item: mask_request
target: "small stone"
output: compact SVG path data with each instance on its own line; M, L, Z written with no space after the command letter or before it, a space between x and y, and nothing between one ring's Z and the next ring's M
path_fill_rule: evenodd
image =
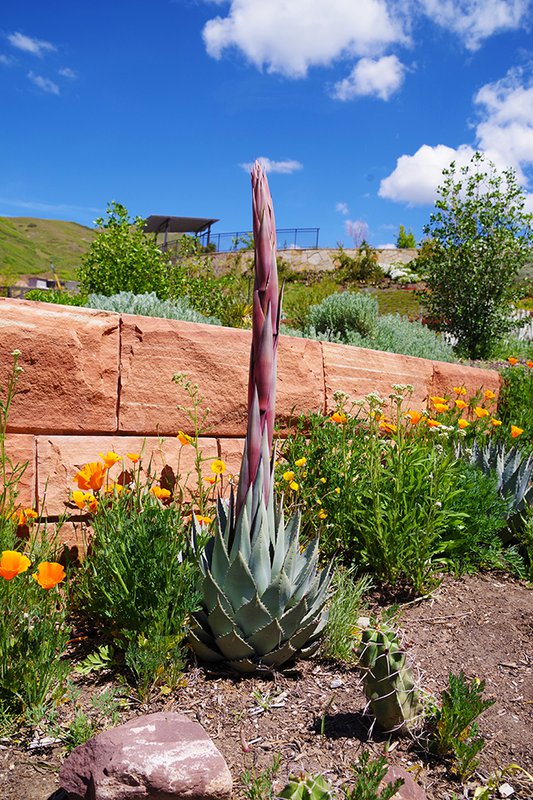
M171 800L185 797L189 800L230 800L232 792L232 778L225 761L201 725L184 715L173 712L160 712L135 718L125 724L104 732L73 750L63 763L60 772L60 785L68 794L69 800Z
M505 782L498 787L498 792L501 798L508 798L516 792L513 788L509 783Z
M393 796L393 800L427 800L427 796L423 788L418 784L414 780L410 773L400 766L390 765L384 778L381 783L382 788L395 781L399 778L403 779L404 783Z
M342 680L339 678L334 678L331 682L329 687L333 689L341 687L343 684Z

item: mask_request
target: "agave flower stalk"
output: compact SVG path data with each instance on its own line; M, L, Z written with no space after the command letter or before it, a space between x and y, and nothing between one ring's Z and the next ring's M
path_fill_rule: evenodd
M228 505L219 500L216 532L200 556L203 598L202 610L194 614L189 640L198 657L209 662L225 661L241 672L253 672L259 667L278 667L296 654L309 655L318 647L320 634L326 620L324 608L331 576L329 567L317 573L318 543L313 541L302 553L299 546L299 514L285 524L282 510L274 507L272 442L275 412L276 362L281 304L278 287L274 213L267 179L260 164L256 162L252 170L253 218L255 265L253 305L253 323L248 392L248 426L236 500L232 492ZM200 539L199 527L194 519L196 542Z

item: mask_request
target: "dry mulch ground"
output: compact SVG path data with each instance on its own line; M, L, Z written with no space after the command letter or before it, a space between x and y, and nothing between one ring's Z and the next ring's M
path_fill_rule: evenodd
M439 588L426 599L399 608L399 621L415 664L419 667L422 687L437 695L445 686L448 673L463 670L469 678L477 677L486 681L486 694L497 702L480 718L480 729L487 742L467 796L444 764L426 759L411 740L395 741L389 760L408 768L423 786L429 800L451 800L455 795L472 797L474 786L513 762L533 775L533 593L525 584L497 575L456 578L446 577ZM260 770L270 765L275 754L281 754L280 786L290 772L323 772L336 786L350 777L350 766L365 748L377 755L385 751L386 740L375 732L369 736L369 719L364 716L365 701L356 671L334 663L316 659L298 663L293 669L270 677L238 678L193 667L186 672L184 686L170 696L160 697L147 708L131 704L120 712L122 722L141 713L166 709L189 714L204 726L226 759L234 779L236 800L244 798L241 779L244 768ZM57 773L66 750L59 744L31 750L22 743L17 746L4 740L0 754L0 800L45 800L58 787ZM533 783L522 770L501 778L514 789L513 799L533 800ZM79 679L82 692L75 706L84 708L89 716L95 712L89 701L103 691L107 685L100 680ZM67 703L60 711L59 718L68 721L75 713L74 703Z

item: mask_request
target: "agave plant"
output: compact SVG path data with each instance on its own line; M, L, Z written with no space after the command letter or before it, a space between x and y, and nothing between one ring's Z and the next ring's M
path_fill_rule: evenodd
M203 597L202 609L195 614L189 637L192 646L199 658L209 662L226 662L240 672L253 672L259 667L277 668L295 655L309 655L318 647L320 635L326 620L325 604L331 576L330 566L318 573L318 541L313 542L301 553L299 543L300 518L297 513L286 526L282 510L275 509L273 490L273 468L272 443L275 411L276 359L282 298L278 291L275 225L272 202L266 178L260 164L256 162L252 170L253 224L255 251L255 271L253 301L253 322L248 391L248 424L237 494L232 493L228 503L218 500L217 531L200 556ZM194 539L200 541L198 526L194 519Z
M495 475L497 480L497 488L501 496L509 500L508 523L509 538L521 528L523 515L529 505L533 504L533 455L525 456L519 447L506 448L505 444L492 441L481 446L474 440L469 461L482 469L483 473Z
M291 777L288 782L282 790L277 796L276 800L334 800L335 795L331 786L327 780L321 775L303 775L299 777Z

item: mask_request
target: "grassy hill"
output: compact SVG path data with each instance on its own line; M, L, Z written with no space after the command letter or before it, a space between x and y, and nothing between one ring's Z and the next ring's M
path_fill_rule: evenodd
M22 276L31 275L53 278L50 266L51 261L62 280L75 280L75 269L80 263L81 256L86 252L94 236L94 230L73 222L21 217L0 217L0 285L9 285L19 282Z

